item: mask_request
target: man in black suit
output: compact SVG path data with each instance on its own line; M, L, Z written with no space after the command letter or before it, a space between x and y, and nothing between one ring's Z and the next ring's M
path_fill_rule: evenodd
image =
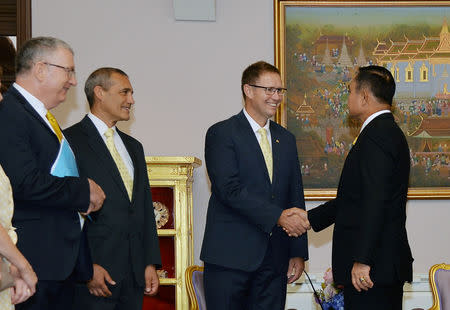
M335 282L344 286L345 309L402 309L403 283L412 280L412 258L405 227L406 217L406 206L410 165L409 149L404 134L395 122L390 111L395 90L395 83L391 74L387 69L378 66L360 67L350 84L348 103L349 114L363 123L360 133L345 162L338 187L337 197L318 207L308 211L308 217L313 229L318 232L334 223L332 267Z
M304 261L308 258L307 239L304 228L295 222L302 219L290 215L293 207L305 209L302 184L295 137L281 126L269 119L274 116L286 90L282 86L278 68L261 61L251 65L243 72L241 86L246 108L238 114L209 128L206 135L205 150L205 157L207 169L211 183L211 195L208 208L207 219L201 254L201 258L205 263L204 281L207 307L214 310L265 309L269 310L284 309L287 283L291 283L298 279L304 270ZM291 237L284 232L282 226L290 231Z
M103 188L107 196L102 210L92 216L92 222L87 223L87 234L94 264L94 275L92 280L77 289L74 309L142 310L143 295L153 295L157 293L159 282L155 267L161 265L161 261L152 200L143 147L137 140L119 130L116 126L116 122L129 120L131 107L134 103L132 86L127 75L121 70L114 68L101 68L94 71L88 78L85 84L85 91L91 111L82 121L63 131L73 148L82 175L93 179Z
M73 52L68 44L58 39L49 37L39 37L27 41L19 51L16 60L16 81L9 89L0 105L0 122L2 126L0 133L0 163L9 177L12 185L15 209L13 219L13 226L17 228L18 240L17 246L34 268L39 279L36 294L24 303L17 306L17 309L68 309L72 303L73 291L75 280L86 281L92 276L92 266L85 235L82 231L82 219L79 213L87 215L100 209L105 198L103 190L89 178L79 178L74 157L56 121L50 111L64 101L69 88L76 85Z

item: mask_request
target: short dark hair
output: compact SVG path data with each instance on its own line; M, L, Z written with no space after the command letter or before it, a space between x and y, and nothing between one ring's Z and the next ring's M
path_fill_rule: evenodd
M390 71L384 67L371 65L373 66L359 67L357 73L354 78L356 84L356 88L358 91L363 87L367 87L374 96L380 101L384 103L388 104L392 106L393 99L395 92L396 87L394 79Z
M253 84L258 80L261 75L267 72L276 73L280 76L280 71L274 66L264 61L259 61L257 62L252 64L246 68L243 72L241 82L241 90L245 101L246 97L244 90L244 85L247 84Z
M123 71L121 69L109 67L104 67L97 69L91 73L87 80L86 80L84 89L88 102L89 106L92 108L95 98L94 89L96 86L100 86L107 91L112 85L111 79L111 75L114 73L124 76L128 78L128 75Z
M62 48L66 49L71 52L72 55L74 55L73 49L65 42L59 39L52 37L35 37L25 42L23 46L19 50L16 56L16 74L19 75L27 72L33 67L34 63L40 61L45 60L45 57L56 51L58 48Z

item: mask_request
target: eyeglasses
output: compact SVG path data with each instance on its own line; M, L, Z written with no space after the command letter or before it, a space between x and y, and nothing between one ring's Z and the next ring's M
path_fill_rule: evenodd
M68 78L74 77L76 73L74 68L71 68L55 64L51 63L43 62L44 64L55 67L62 69L67 73Z
M286 88L278 88L261 86L250 84L247 85L258 88L264 89L266 95L271 96L273 96L276 92L279 96L283 96L286 94L287 90Z

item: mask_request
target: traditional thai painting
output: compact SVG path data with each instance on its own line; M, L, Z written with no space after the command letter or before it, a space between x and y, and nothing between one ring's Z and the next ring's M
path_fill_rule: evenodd
M307 189L323 189L336 188L344 161L361 126L349 118L347 105L348 85L357 66L380 65L390 70L396 82L396 93L394 98L393 111L396 121L406 135L410 150L411 171L410 188L445 188L450 186L450 35L448 27L449 7L442 2L440 6L352 6L320 5L316 6L296 5L284 6L282 10L283 17L281 47L282 52L279 61L283 59L282 73L288 92L282 111L285 125L296 137L304 185Z

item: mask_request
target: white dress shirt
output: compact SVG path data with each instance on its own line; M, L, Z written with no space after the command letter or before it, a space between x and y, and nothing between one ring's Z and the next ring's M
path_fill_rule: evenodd
M249 122L254 133L259 143L260 143L261 137L260 133L257 131L261 128L265 128L266 130L267 138L271 149L272 149L272 145L270 129L270 120L267 120L266 124L262 127L248 114L245 108L243 110L244 114Z
M113 137L115 146L123 161L128 170L130 177L134 180L134 168L132 160L121 138L117 132L115 126L112 127L114 133ZM91 120L98 131L103 140L106 146L106 138L105 133L109 127L100 119L90 112L88 116Z
M13 83L13 85L16 89L28 102L44 121L48 126L51 130L53 132L55 132L52 126L46 116L46 115L48 111L45 107L43 103L38 99L22 87L16 83Z

